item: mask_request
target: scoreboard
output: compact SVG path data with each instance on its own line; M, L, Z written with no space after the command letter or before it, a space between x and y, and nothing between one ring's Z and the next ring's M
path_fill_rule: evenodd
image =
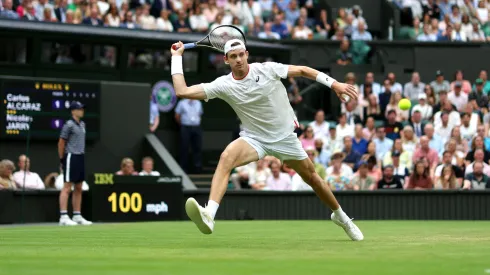
M59 79L50 80L44 79L22 78L0 78L0 98L2 101L0 107L0 139L25 139L30 134L31 139L43 139L50 140L57 139L64 124L72 116L69 108L72 101L79 101L85 105L85 115L82 120L86 122L86 138L89 140L99 139L100 93L100 83L94 82L71 81Z

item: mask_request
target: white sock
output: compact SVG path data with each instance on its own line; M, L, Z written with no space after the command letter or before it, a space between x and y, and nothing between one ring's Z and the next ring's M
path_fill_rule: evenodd
M332 210L335 215L339 218L342 223L349 221L350 219L347 215L342 209L339 205L339 208L336 210Z
M206 208L208 211L213 220L214 220L216 213L219 207L219 204L216 202L212 200L209 200L207 205Z

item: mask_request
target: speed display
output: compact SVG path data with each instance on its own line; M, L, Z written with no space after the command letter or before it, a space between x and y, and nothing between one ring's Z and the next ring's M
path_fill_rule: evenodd
M86 138L90 140L98 139L99 135L100 97L100 83L92 82L85 82L69 81L60 79L48 80L28 78L0 78L0 97L2 100L0 108L0 138L5 139L25 139L29 134L32 139L57 139L64 124L71 116L69 108L72 101L79 101L85 105L85 116L83 119L86 124Z

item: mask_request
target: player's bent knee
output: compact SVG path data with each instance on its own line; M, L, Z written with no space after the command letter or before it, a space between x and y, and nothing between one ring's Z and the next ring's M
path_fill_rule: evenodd
M227 150L226 150L221 154L220 158L219 163L220 161L220 166L226 169L231 171L234 167L234 164L236 160L236 156L235 156Z

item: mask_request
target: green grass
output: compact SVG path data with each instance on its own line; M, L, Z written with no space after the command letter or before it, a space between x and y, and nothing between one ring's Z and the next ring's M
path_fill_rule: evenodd
M89 227L27 226L0 228L0 274L18 275L33 274L107 274L122 275L127 274L202 275L279 274L283 275L338 274L408 274L412 275L429 274L439 275L456 274L490 274L490 222L415 222L409 221L357 222L366 237L362 242L351 242L341 229L328 221L255 221L231 222L217 221L214 235L204 236L189 222L136 223L126 224L102 224Z

